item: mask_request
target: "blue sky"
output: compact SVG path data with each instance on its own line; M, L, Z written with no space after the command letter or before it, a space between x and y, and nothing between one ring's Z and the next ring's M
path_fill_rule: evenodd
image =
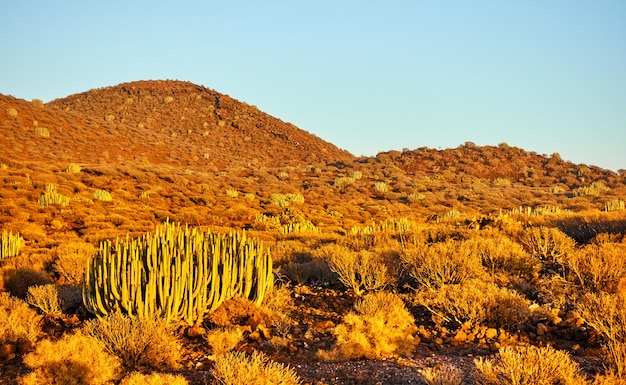
M167 1L22 1L3 3L1 15L0 92L24 99L40 98L46 101L95 88L144 79L178 79L200 84L256 106L357 155L374 155L380 151L422 148L451 148L468 141L481 145L496 145L503 142L542 154L559 153L563 159L616 170L626 168L626 1L532 1L448 1L444 0L336 1Z

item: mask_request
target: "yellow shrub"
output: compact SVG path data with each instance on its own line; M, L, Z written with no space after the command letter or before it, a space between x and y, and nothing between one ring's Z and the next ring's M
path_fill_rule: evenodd
M545 260L549 262L561 262L563 256L572 250L575 245L575 241L571 238L556 228L541 226L539 227L531 227L524 229L520 235L520 243L530 255L535 257L541 260Z
M298 385L302 383L296 373L291 369L279 363L270 361L261 353L253 352L251 356L247 356L243 353L239 352L232 352L216 358L213 369L210 371L218 383L225 385Z
M68 242L70 243L59 245L56 251L57 258L53 266L53 269L68 281L74 283L78 283L82 282L84 273L86 269L88 259L96 253L96 248L92 244L79 242Z
M501 349L494 359L479 358L474 361L476 365L475 379L478 385L522 385L535 384L540 385L544 384L577 385L585 384L586 380L580 374L580 369L567 353L554 349L550 346L541 348L533 346L524 347L506 347Z
M120 385L161 385L165 384L170 385L188 385L188 381L183 377L178 375L159 373L144 374L137 372L133 372L125 377L120 383Z
M18 380L19 385L63 384L86 385L98 385L111 384L118 376L121 366L118 358L107 353L100 342L91 337L78 333L65 335L57 341L44 340L38 343L35 351L24 356L24 363L33 371Z
M482 232L476 236L469 239L463 243L463 247L469 249L469 253L478 256L482 262L483 266L493 275L497 272L519 273L525 276L529 276L538 268L539 262L528 254L520 245L504 235L497 234L486 236Z
M41 318L36 311L30 308L26 302L17 298L11 296L7 293L0 293L0 345L9 343L14 344L21 340L25 340L34 343L41 329L39 323Z
M329 351L318 351L319 357L325 360L337 361L363 358L372 359L379 359L387 357L405 355L411 352L417 343L413 336L417 329L414 318L406 308L403 302L397 295L385 292L367 294L362 300L355 305L355 311L350 312L344 317L343 322L334 328L333 333L336 338L336 345Z
M206 334L205 338L212 350L212 356L215 357L228 353L236 347L238 343L243 340L243 332L238 328L235 327L231 328L220 328L211 330Z
M463 385L463 371L457 367L446 365L442 366L438 366L433 368L425 368L419 371L420 375L427 385Z
M57 287L53 284L47 284L45 285L38 285L29 287L27 297L27 302L33 306L41 310L46 315L58 315L62 313L59 301Z
M340 281L347 287L353 290L356 295L360 296L366 291L370 291L384 288L389 282L389 278L387 272L387 267L376 254L366 251L354 252L347 248L336 244L328 244L316 250L316 255L320 258L326 261L330 269L338 275Z
M518 293L509 289L499 287L492 283L474 279L453 285L447 285L437 289L427 288L417 292L414 297L416 303L429 309L433 316L433 320L438 323L454 321L460 324L468 322L474 325L484 325L501 328L514 329L525 322L530 317L530 302Z
M619 280L626 276L626 259L623 258L626 253L626 245L614 243L602 243L598 245L594 244L587 245L583 248L570 252L565 259L565 265L567 269L570 280L576 283L581 287L582 291L590 291L597 292L601 291L612 292L616 292Z
M430 245L421 245L405 250L402 256L403 261L407 267L411 276L417 281L418 285L424 287L437 288L451 284L458 284L465 280L485 276L485 272L482 266L482 262L479 255L477 255L469 245L462 241L458 241L450 239L444 242L435 243Z
M171 369L176 368L181 357L181 344L174 335L170 325L163 319L158 318L148 319L130 318L119 313L115 313L103 318L90 321L85 326L86 332L100 341L108 352L117 356L123 361L124 365L130 368L149 367L157 369L167 368Z

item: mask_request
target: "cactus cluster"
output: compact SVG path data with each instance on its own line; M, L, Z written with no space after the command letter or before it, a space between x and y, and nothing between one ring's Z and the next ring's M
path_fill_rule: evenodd
M83 297L86 307L97 316L104 316L112 312L122 311L132 316L144 317L161 316L174 321L183 320L190 326L202 322L205 314L213 311L226 300L237 297L247 298L259 304L273 285L272 260L268 250L264 250L262 243L249 239L244 232L232 232L228 234L218 234L167 222L157 227L154 234L148 233L137 239L129 239L103 242L97 254L90 259L84 281Z
M0 260L11 257L17 256L21 247L22 247L24 242L19 234L14 234L10 231L3 230L0 240Z
M57 192L56 187L52 184L48 184L43 194L38 200L38 205L41 207L46 207L52 204L57 204L62 206L66 206L70 203L70 198Z

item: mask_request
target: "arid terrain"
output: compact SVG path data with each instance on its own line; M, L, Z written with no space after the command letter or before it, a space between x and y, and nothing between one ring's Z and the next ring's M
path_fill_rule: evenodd
M231 351L246 353L262 352L268 362L286 364L305 384L515 384L495 381L481 363L505 361L504 355L512 351L524 354L540 348L540 356L557 363L554 374L571 364L576 375L564 370L562 383L617 384L626 382L626 172L563 161L558 153L539 154L509 145L481 146L468 142L451 149L420 148L383 152L371 157L357 157L297 127L211 89L180 81L139 81L90 91L45 103L0 94L0 230L3 235L0 259L0 314L0 384L33 384L51 378L74 378L80 384L135 384L126 378L130 372L173 374L192 384L231 383L216 377L217 357ZM123 356L110 347L106 354L121 362L119 371L97 383L90 370L61 355L42 365L45 347L79 334L96 338L98 321L92 308L84 303L88 264L103 255L106 241L131 242L172 223L222 234L238 232L262 244L273 264L273 288L262 298L234 298L192 320L175 318L164 331L172 357ZM28 320L10 318L17 313L16 297L29 305L20 314L33 316ZM32 287L49 289L44 295Z

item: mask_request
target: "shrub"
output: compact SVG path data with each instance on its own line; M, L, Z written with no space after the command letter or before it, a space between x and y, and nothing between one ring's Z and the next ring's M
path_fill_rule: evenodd
M598 333L602 335L606 342L607 361L611 366L611 371L621 378L626 378L626 335L626 299L624 293L615 294L599 293L598 294L590 293L583 297L577 307L581 317Z
M120 363L118 358L107 353L100 342L92 338L78 333L73 334L67 334L57 341L44 340L38 343L34 352L27 354L23 361L33 371L19 379L19 385L61 384L98 385L111 384L118 376L120 372Z
M95 199L106 202L110 202L112 201L112 197L110 193L104 190L99 189L95 191L94 191L93 195Z
M539 227L530 227L523 230L520 236L520 242L524 248L530 255L539 259L551 262L561 262L564 255L573 249L575 245L574 240L556 228L541 226Z
M48 138L50 137L50 133L48 129L44 127L39 126L35 128L35 133L40 137L44 138Z
M616 292L619 280L626 276L626 261L624 258L626 251L626 245L622 244L608 243L603 243L599 245L590 244L580 249L570 252L565 260L569 280L578 284L583 292L587 291L600 292L598 291Z
M120 383L120 385L161 385L165 384L170 385L188 385L188 381L183 377L179 375L155 372L150 374L145 374L138 372L133 372L125 377Z
M237 327L232 327L228 328L219 328L211 330L205 335L205 338L212 350L212 357L216 357L227 353L234 349L243 339L243 333L241 329Z
M576 385L585 384L586 380L581 376L579 367L570 357L567 353L555 349L549 346L545 347L527 346L523 347L506 347L501 349L494 359L479 358L474 361L476 365L475 379L478 385L525 385L530 384L545 385Z
M453 321L460 325L466 323L474 325L487 325L491 327L505 328L511 330L526 322L530 316L529 306L530 302L521 295L509 289L498 287L492 283L474 279L457 284L443 286L439 288L427 288L416 293L415 298L416 303L430 310L436 323L448 322Z
M336 338L335 346L329 351L319 351L318 356L325 360L335 361L366 358L367 359L380 359L388 357L405 355L411 352L417 343L413 336L417 329L414 318L397 295L386 292L378 292L367 295L355 305L355 309L344 316L342 323L336 326L333 331Z
M598 196L604 192L611 190L603 182L597 181L598 182L593 182L588 186L583 186L578 188L574 191L574 195L579 197L590 196Z
M57 287L53 284L48 284L44 285L39 285L28 287L27 301L29 304L41 310L46 315L58 315L62 313L59 301Z
M451 284L458 284L467 279L479 277L483 277L485 274L480 256L474 253L471 247L461 241L449 239L444 242L435 243L430 245L419 245L415 247L406 249L402 255L402 261L406 266L411 276L417 281L418 285L424 287L437 288Z
M442 366L438 366L431 368L425 368L420 370L419 373L422 378L426 383L428 385L463 385L463 371L456 367L448 365L444 365Z
M387 192L389 189L389 185L386 183L381 181L374 183L374 190L379 193L383 194Z
M87 333L101 342L106 351L120 358L126 367L131 368L148 367L156 369L168 368L173 369L179 367L178 362L181 358L180 343L173 333L173 329L165 320L158 318L130 318L117 312L106 317L87 322L85 329Z
M279 363L270 361L261 353L254 351L251 356L246 356L245 353L237 352L230 353L217 357L211 372L214 377L220 384L227 385L238 385L242 384L255 385L300 385L301 381L295 372L290 368Z
M316 250L316 256L326 261L330 269L338 275L340 281L347 287L353 290L357 296L361 296L366 290L370 291L384 288L389 282L386 265L381 261L379 257L372 253L367 251L354 252L347 248L336 244L328 244Z
M227 189L226 192L227 195L232 198L235 198L239 196L239 191L235 189Z
M36 311L30 308L26 302L17 298L11 296L7 293L0 293L0 345L5 344L15 344L22 340L34 343L41 329L39 323L41 318Z
M18 113L17 109L13 108L7 108L6 110L6 114L11 117L15 117L19 114Z
M92 244L79 242L70 242L59 245L56 250L57 258L53 265L53 270L62 276L68 281L72 283L82 283L86 269L87 263L91 257L95 254L97 250Z
M355 178L353 177L349 177L345 176L343 177L339 177L335 179L333 185L343 192L347 187L351 185L355 182Z
M520 245L504 235L491 236L485 237L483 233L466 241L463 246L470 249L469 254L479 256L483 266L493 275L497 272L519 273L526 276L531 275L537 268L539 264L537 260L529 255Z

